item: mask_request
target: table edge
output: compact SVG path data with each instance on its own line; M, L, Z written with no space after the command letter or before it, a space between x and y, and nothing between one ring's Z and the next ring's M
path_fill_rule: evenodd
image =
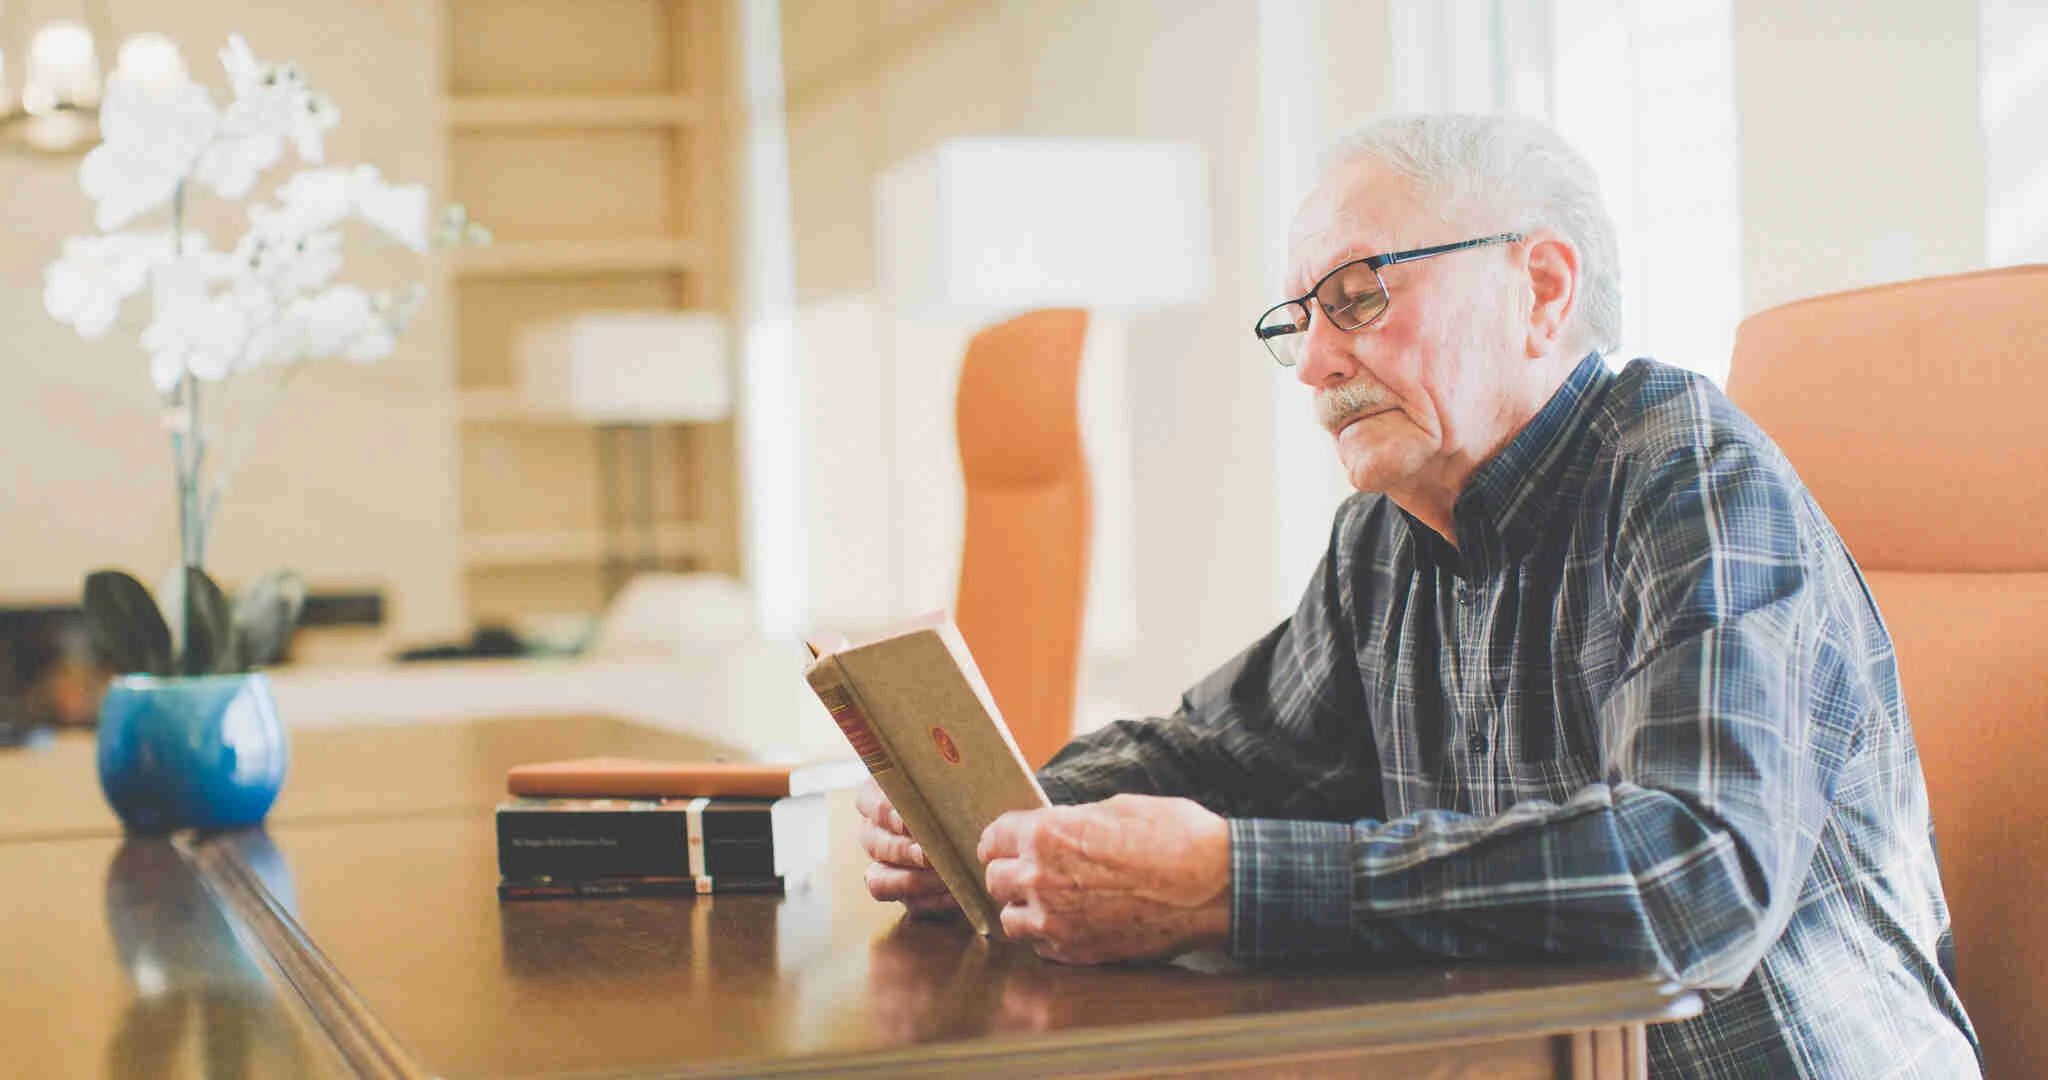
M297 920L242 857L236 833L178 836L172 843L219 902L248 930L269 960L299 996L346 1065L360 1077L431 1078L432 1070L370 1009L339 969L328 959Z
M1551 986L1495 991L1480 996L1421 999L1255 1015L1137 1023L777 1059L741 1058L579 1074L612 1077L1012 1076L1020 1074L1096 1073L1180 1067L1282 1053L1291 1057L1498 1041L1686 1019L1704 1008L1700 996L1659 975L1646 975L1572 984L1568 995ZM436 1074L371 1008L243 857L236 833L178 839L178 850L227 909L249 929L271 961L299 995L350 1068L364 1076L412 1078Z
M1452 998L1338 1007L1277 1014L1162 1022L944 1043L784 1060L733 1060L702 1065L608 1072L602 1076L709 1078L715 1077L938 1076L957 1077L1117 1073L1209 1065L1252 1057L1306 1057L1480 1043L1681 1020L1696 1016L1704 1006L1699 995L1659 976L1574 985L1567 1005L1559 1005L1555 987L1492 992L1478 1003ZM1514 1022L1501 1022L1502 1012L1512 1012Z

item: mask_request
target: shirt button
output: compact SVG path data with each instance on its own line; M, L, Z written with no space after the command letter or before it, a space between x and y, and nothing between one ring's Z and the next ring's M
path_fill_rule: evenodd
M1457 598L1460 605L1469 607L1473 604L1475 599L1473 589L1468 585L1460 585L1457 589Z
M1471 752L1476 755L1486 753L1488 746L1488 740L1483 733L1473 732L1468 739L1468 746Z

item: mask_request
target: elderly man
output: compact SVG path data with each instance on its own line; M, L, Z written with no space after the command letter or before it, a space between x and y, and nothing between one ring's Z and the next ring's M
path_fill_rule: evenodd
M1586 163L1545 127L1508 118L1422 117L1377 122L1341 145L1292 224L1287 299L1259 319L1256 336L1308 386L1357 494L1340 507L1318 576L1292 617L1188 693L1171 717L1121 722L1074 741L1040 774L1057 807L998 819L979 849L1007 931L1057 961L1097 962L1217 946L1253 963L1299 957L1563 959L1654 969L1706 994L1702 1016L1649 1030L1656 1075L1734 1077L1964 1076L1978 1072L1975 1037L1947 970L1950 941L1923 781L1886 631L1844 546L1775 445L1704 379L1641 359L1612 374L1600 353L1617 339L1620 307L1614 232ZM893 811L872 787L862 797L871 894L927 911L950 903Z

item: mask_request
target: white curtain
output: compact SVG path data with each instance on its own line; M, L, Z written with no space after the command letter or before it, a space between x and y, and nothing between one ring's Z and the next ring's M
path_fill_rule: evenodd
M1615 361L1643 354L1724 380L1742 307L1741 226L1733 55L1733 14L1731 0L1396 0L1391 9L1395 108L1400 111L1513 112L1547 120L1591 159L1619 232L1625 304L1623 342Z
M2040 0L1980 0L1980 89L1985 157L1986 207L1985 257L1991 267L2048 261L2048 18L2044 18Z

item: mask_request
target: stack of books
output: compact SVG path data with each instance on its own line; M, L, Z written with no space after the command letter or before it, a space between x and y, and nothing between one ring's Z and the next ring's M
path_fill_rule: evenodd
M824 789L842 782L838 770L772 765L646 761L594 758L515 767L508 774L509 798L496 812L501 900L588 897L693 896L720 893L782 893L801 884L824 859L826 839Z

